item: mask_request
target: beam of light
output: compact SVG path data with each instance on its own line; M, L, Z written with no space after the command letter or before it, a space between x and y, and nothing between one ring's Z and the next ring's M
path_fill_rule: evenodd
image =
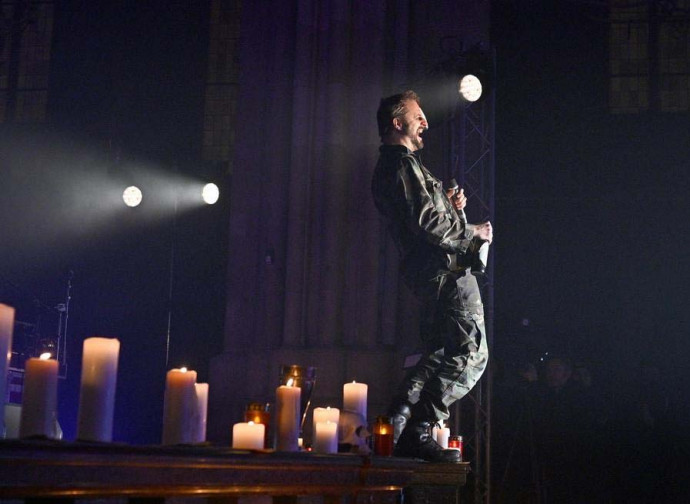
M472 74L466 74L458 81L458 92L463 99L469 102L475 102L481 98L483 90L482 82L478 77Z
M208 183L203 187L202 192L202 198L205 203L210 205L214 204L218 201L220 192L218 186L213 183Z
M122 198L125 204L129 207L133 208L138 206L142 201L143 197L142 192L138 187L134 186L128 186L123 192Z
M201 196L202 187L209 180L180 173L155 162L130 161L114 163L107 153L65 135L10 130L0 135L0 169L3 199L0 226L4 241L0 257L3 261L3 268L26 268L31 264L56 264L74 255L75 249L84 244L99 246L118 236L128 235L135 228L139 229L168 223L175 215L207 206ZM134 183L146 194L146 201L134 211L123 203L123 188Z

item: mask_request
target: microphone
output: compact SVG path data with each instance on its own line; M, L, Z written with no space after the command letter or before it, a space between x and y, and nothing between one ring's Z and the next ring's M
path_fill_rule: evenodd
M455 209L460 219L463 223L467 224L467 218L464 209ZM455 190L456 194L459 190L459 186L456 179L455 178L451 178L449 183L450 185L449 189ZM453 208L455 208L454 205Z
M472 274L476 276L484 275L486 270L488 260L489 248L489 242L486 241L481 244L479 249L472 259L471 267L470 269ZM461 221L465 224L467 224L467 217L464 209L455 209ZM450 188L457 192L459 190L459 186L455 178L451 178L449 184L450 184Z

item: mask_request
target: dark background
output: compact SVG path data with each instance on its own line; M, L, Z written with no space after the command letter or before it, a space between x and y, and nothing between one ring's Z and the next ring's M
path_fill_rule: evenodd
M597 385L611 394L627 394L624 382L633 378L642 359L660 366L670 388L687 394L686 363L688 348L687 284L690 270L684 258L690 244L686 222L690 207L686 196L690 183L690 125L688 114L652 112L614 116L607 111L607 27L605 10L579 2L494 2L493 40L498 56L498 93L496 119L496 354L507 360L527 350L533 359L548 351L563 353L591 364L597 374Z
M165 173L201 178L218 177L218 168L200 163L201 134L208 27L207 11L190 2L124 2L105 7L96 2L63 1L56 10L48 126L40 130L3 126L0 153L3 166L0 268L3 302L17 306L17 318L53 330L56 314L48 309L64 301L69 271L73 271L69 325L68 378L60 382L60 418L67 440L74 437L82 340L91 335L117 336L122 342L114 438L131 443L159 442L162 400L165 369L185 364L199 371L199 381L208 380L208 360L222 350L227 240L228 202L183 212L155 214L145 205L134 211L121 207L102 217L97 199L80 209L64 203L75 189L63 174L96 177L154 166ZM601 395L617 399L633 393L641 360L657 363L680 411L686 408L688 339L687 299L689 234L687 230L690 150L689 113L610 114L607 110L607 28L604 9L593 2L492 2L492 44L497 53L496 167L494 359L509 370L525 360L537 362L545 352L562 353L589 364ZM171 348L168 366L165 361L172 246L174 251ZM229 176L219 178L227 189Z

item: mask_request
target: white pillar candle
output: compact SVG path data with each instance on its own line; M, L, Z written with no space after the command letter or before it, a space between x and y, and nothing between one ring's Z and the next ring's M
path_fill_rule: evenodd
M197 372L184 368L172 369L166 374L166 384L164 396L163 426L162 443L166 445L175 444L193 443L197 434L197 425L196 416L197 406L196 385Z
M315 453L337 453L338 449L338 424L330 421L323 422L317 422L315 425L315 437L313 446Z
M338 408L324 407L316 407L313 412L313 424L316 425L316 423L329 421L337 424L339 421L340 411Z
M353 382L344 384L343 391L343 406L345 410L358 413L363 417L366 422L367 418L367 397L368 385L363 383L358 383L354 381Z
M265 425L258 423L250 422L244 423L238 423L233 426L232 448L239 449L254 449L259 450L264 448L265 430Z
M279 451L299 451L298 441L300 426L300 404L301 388L292 385L293 381L291 378L286 385L280 386L276 390L276 449Z
M113 421L120 342L116 339L95 337L85 339L83 346L83 355L78 422L77 438L81 440L108 442L112 441Z
M208 399L209 383L196 383L195 385L197 402L197 427L196 442L206 442L207 419Z
M7 374L10 362L12 346L12 342L15 312L14 308L0 303L0 407L0 432L0 438L4 438L5 434L4 411L4 406L6 395Z
M39 358L31 358L26 361L23 387L19 437L44 436L51 438L56 438L55 428L57 404L57 391L58 361L50 359L50 354L46 353Z
M442 427L437 430L436 437L436 441L443 449L448 449L448 443L450 435L450 428L446 427Z

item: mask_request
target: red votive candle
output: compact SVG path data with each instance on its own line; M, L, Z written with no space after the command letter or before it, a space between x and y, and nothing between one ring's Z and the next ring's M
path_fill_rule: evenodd
M458 450L460 453L460 460L464 459L463 458L463 440L462 436L450 436L448 443L448 448Z
M393 426L389 418L384 416L378 416L373 428L374 450L374 455L387 456L391 456L393 452Z

